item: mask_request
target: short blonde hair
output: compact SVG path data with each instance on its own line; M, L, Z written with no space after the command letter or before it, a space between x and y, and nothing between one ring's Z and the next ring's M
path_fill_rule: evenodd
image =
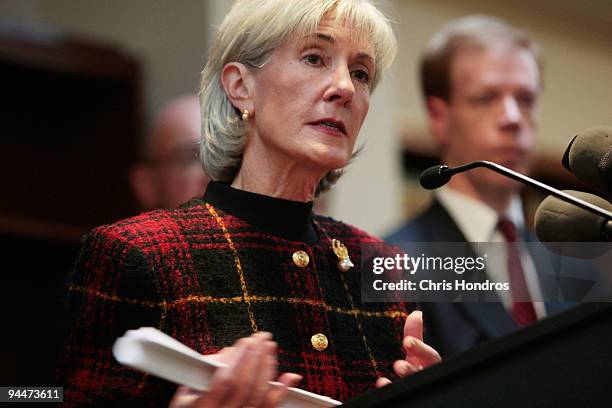
M333 11L337 22L353 27L356 33L370 40L374 51L376 73L373 79L373 89L380 80L382 72L391 65L397 52L396 39L388 19L368 0L238 0L227 15L218 29L209 53L207 62L202 72L200 88L200 99L202 119L202 132L201 157L205 171L214 181L232 181L240 167L247 136L245 123L240 120L240 112L232 105L221 84L220 75L223 67L230 62L240 62L250 69L260 69L276 49L291 38L299 38L313 35L320 22ZM328 189L341 176L342 170L335 170L328 173L319 184L316 193Z

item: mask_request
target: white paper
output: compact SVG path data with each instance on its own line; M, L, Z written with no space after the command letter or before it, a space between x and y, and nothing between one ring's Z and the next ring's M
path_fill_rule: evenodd
M178 384L185 385L200 391L207 391L217 368L225 365L199 353L158 330L150 327L145 327L137 330L129 330L124 335L116 340L113 346L113 356L122 364L137 369ZM324 408L342 405L339 401L296 388L290 387L287 397L281 405L282 408Z

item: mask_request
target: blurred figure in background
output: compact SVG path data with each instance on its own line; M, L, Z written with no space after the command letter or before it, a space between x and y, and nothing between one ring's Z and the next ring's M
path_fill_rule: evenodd
M478 160L490 160L521 173L529 172L529 155L535 144L538 113L538 99L542 86L540 59L537 47L523 32L495 18L483 16L468 16L447 24L427 44L421 62L421 79L430 130L439 151L441 162L452 167ZM476 169L453 177L447 185L435 191L433 203L419 216L388 237L391 242L512 242L530 239L524 231L525 224L520 196L521 184L487 169ZM508 250L505 259L486 271L489 278L498 282L510 282L513 293L499 292L499 303L423 303L428 341L445 356L466 350L485 340L502 335L552 313L563 305L551 303L515 301L515 288L522 288L522 299L541 299L540 277L537 272L537 259L522 245L517 253Z
M157 208L169 208L176 207L194 197L202 197L209 180L203 169L198 155L201 130L200 107L197 95L184 95L170 101L162 107L156 118L150 131L142 143L139 161L132 167L130 174L130 181L135 195L142 210L149 210Z

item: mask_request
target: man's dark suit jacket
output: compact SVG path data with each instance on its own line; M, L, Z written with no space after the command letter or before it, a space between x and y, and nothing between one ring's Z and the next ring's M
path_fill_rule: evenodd
M517 325L504 307L502 301L482 303L456 302L451 303L433 302L420 303L424 316L426 342L438 350L443 357L448 357L452 355L469 349L487 340L498 337L518 329ZM389 242L399 244L409 242L466 242L466 238L448 213L438 201L434 200L425 212L389 236L385 240ZM549 252L542 247L542 251L529 251L533 260L536 268L544 262L554 262ZM575 303L565 302L545 302L547 316L571 307ZM546 285L545 281L554 277L538 274L542 286L559 286L557 285ZM532 235L522 234L524 239L528 241L538 241Z

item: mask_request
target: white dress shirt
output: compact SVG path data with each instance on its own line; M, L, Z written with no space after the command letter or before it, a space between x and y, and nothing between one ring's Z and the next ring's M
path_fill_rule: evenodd
M505 239L502 233L496 228L500 215L489 206L475 199L448 187L448 185L438 189L434 193L437 199L446 210L469 242L476 243L506 243ZM495 245L495 253L503 256L489 256L486 261L488 278L496 282L510 282L509 278L506 245ZM521 262L527 286L531 299L542 299L541 290L534 263L525 247L522 243L519 249L521 257ZM512 222L519 231L524 229L525 224L520 197L515 196L506 212L502 215ZM506 309L510 311L513 306L510 291L499 291L499 295ZM538 319L545 317L546 313L544 303L540 301L533 301L534 307ZM478 251L475 245L473 250Z

